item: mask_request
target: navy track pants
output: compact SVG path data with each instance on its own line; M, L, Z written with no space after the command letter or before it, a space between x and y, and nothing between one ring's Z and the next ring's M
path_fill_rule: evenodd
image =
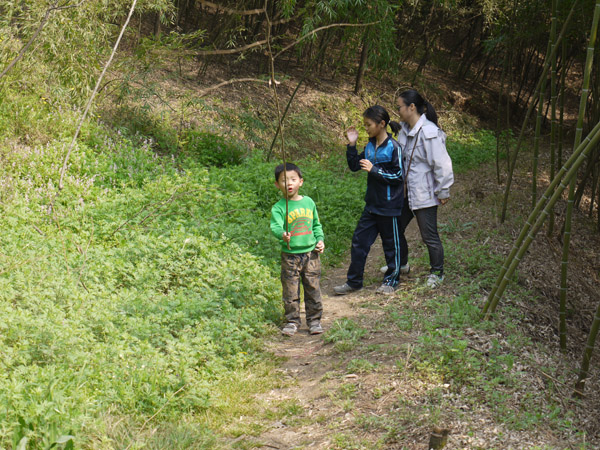
M347 284L353 288L357 289L363 286L364 269L367 256L378 235L380 235L382 240L383 248L388 269L384 277L383 283L395 287L398 285L400 272L400 243L399 216L384 216L370 213L365 209L360 217L353 236L351 250L351 261L347 275Z

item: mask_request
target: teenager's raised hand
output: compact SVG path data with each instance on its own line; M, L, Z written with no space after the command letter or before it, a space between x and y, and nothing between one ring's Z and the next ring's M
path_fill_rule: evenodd
M356 145L356 143L358 139L358 131L354 128L356 127L352 126L346 131L346 135L350 145L352 146Z

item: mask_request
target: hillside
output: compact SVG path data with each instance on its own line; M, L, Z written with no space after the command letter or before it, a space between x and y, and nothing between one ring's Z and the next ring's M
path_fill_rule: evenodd
M408 230L412 270L393 297L375 296L383 260L378 246L369 257L366 289L346 297L334 297L332 287L344 280L351 236L364 202L365 176L347 170L343 132L351 124L360 129L363 144L362 113L368 105L381 104L395 114L395 90L410 83L419 62L409 61L397 72L367 71L360 94L354 94L354 74L313 70L304 79L305 67L290 57L277 74L281 110L296 93L284 122L283 141L274 140L278 117L273 92L264 75L249 82L226 83L235 78L254 77L260 57L203 64L200 71L197 59L171 56L170 49L131 39L109 71L69 159L63 189L59 187L61 169L84 104L42 65L38 74L29 63L0 86L0 449L81 449L422 449L436 427L449 430L447 449L592 449L600 447L599 366L594 358L583 399L571 396L597 301L599 237L592 218L576 212L568 307L568 352L559 352L557 327L561 240L540 235L528 252L492 320L482 320L481 308L530 208L531 148L523 149L513 183L507 222L498 221L506 177L506 155L500 151L497 180L495 125L498 84L463 83L434 65L422 68L416 85L438 109L457 177L450 203L440 210L439 225L446 252L446 280L438 291L423 287L428 261L414 222ZM269 231L269 211L280 195L273 185L273 168L283 158L282 145L288 159L301 165L306 177L302 192L317 201L328 248L323 256L324 336L310 337L304 329L290 340L279 335L282 319L278 244ZM538 179L541 188L549 183L549 156L543 151ZM557 206L557 228L563 221L565 204Z

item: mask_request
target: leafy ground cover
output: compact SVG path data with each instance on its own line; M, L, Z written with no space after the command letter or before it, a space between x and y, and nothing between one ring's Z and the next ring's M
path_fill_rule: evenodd
M278 199L273 172L276 162L266 162L263 152L248 153L240 144L211 133L191 130L176 138L164 123L144 121L137 129L111 128L99 122L88 122L72 158L62 192L57 186L67 140L59 137L73 131L75 117L67 112L57 124L57 136L29 137L30 145L6 138L0 150L3 173L0 198L0 307L1 311L0 446L14 449L20 444L29 448L67 447L102 448L137 448L148 444L152 448L189 448L189 441L202 448L213 448L222 423L249 407L252 393L276 382L271 377L272 356L264 353L262 339L275 331L281 319L278 271L278 245L268 229L270 208ZM306 183L303 192L318 201L321 218L328 223L328 265L341 259L362 201L360 193L347 202L348 193L365 189L359 176L344 176L339 153L322 163L302 160ZM149 435L150 423L161 431Z

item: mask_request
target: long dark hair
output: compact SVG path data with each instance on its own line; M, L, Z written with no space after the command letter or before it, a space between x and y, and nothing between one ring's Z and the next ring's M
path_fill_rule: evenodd
M410 106L410 104L414 104L417 110L420 115L425 114L427 119L434 123L436 125L438 125L438 117L436 112L432 105L421 96L415 89L410 89L403 92L399 95L403 100L406 106Z
M393 134L397 135L401 127L399 123L394 121L390 121L390 116L386 109L379 105L375 105L370 107L363 113L363 117L367 118L377 123L381 122L382 120L385 122L386 126L389 125L391 129Z

